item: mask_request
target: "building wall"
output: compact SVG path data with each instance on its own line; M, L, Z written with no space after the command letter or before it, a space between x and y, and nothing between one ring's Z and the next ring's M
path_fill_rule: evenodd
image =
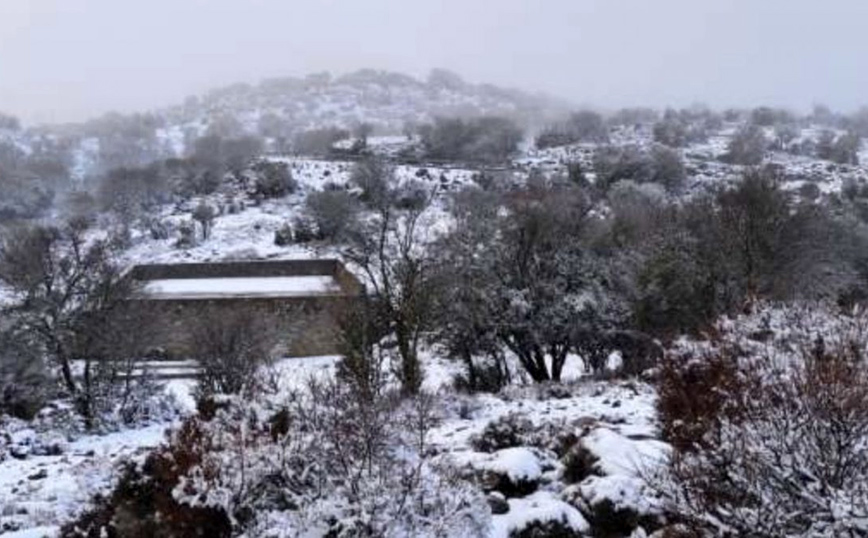
M166 279L237 277L304 276L329 275L336 276L340 273L349 274L338 260L328 259L305 260L253 261L245 262L160 264L140 265L131 269L130 277L140 281ZM357 280L350 275L351 280L358 284Z
M337 353L337 317L349 301L355 301L365 290L359 281L336 260L289 260L291 261L176 264L137 266L130 271L130 277L138 281L161 279L332 275L341 287L341 292L337 294L302 297L265 297L190 299L150 299L141 295L132 302L133 307L144 310L154 335L154 347L163 349L173 358L193 357L196 324L205 320L238 315L251 316L273 331L279 343L276 352L290 356L311 356Z
M297 298L284 299L262 298L192 300L187 299L173 300L137 301L139 307L145 309L151 322L155 347L163 349L173 358L190 357L194 355L196 324L211 319L223 319L240 314L258 320L273 333L279 343L275 353L290 356L311 356L337 353L337 316L349 298L337 297Z

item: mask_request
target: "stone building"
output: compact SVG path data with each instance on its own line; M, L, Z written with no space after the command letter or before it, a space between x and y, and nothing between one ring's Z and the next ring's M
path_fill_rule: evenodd
M196 323L222 316L239 315L256 317L271 329L277 337L279 352L285 356L310 356L336 353L336 314L348 301L360 296L365 290L358 280L336 259L270 261L141 265L132 268L129 275L136 283L135 307L146 311L155 348L163 349L170 357L180 358L192 356L192 341Z

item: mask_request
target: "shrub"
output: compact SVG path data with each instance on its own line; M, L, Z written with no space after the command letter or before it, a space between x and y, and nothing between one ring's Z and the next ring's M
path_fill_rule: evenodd
M216 210L209 204L201 200L198 205L194 209L191 215L192 219L200 224L203 240L207 239L210 235L216 215Z
M293 243L293 229L290 225L285 223L279 228L275 231L274 242L275 246L287 246Z
M63 538L146 538L154 537L181 538L188 536L201 536L228 537L232 535L230 515L220 508L187 504L177 501L174 492L186 474L197 468L210 476L217 472L215 468L202 469L203 460L209 451L214 450L209 433L201 421L195 417L188 420L175 432L170 435L168 443L152 452L140 467L133 463L126 464L114 489L107 497L97 496L94 500L94 507L86 511L75 520L63 526L59 535Z
M346 231L352 227L357 216L358 206L356 199L345 190L326 190L311 193L306 197L304 212L315 224L319 236L324 239L335 240L341 238Z
M273 329L259 318L243 313L220 312L201 317L192 331L193 349L201 370L197 390L200 396L208 396L216 394L236 394L256 388L258 370L269 362L276 340Z
M466 120L455 118L436 118L433 124L425 125L419 129L426 158L431 159L460 160L475 162L500 162L508 158L517 148L522 139L523 134L520 128L512 121L506 118L493 116L485 116Z
M762 129L754 124L748 124L741 127L733 136L729 142L726 154L721 158L726 162L743 165L758 165L762 162L768 143Z
M547 127L535 138L535 146L540 149L572 144L579 142L608 142L608 129L601 115L589 110L572 113L566 121Z
M533 425L530 420L520 414L512 413L500 417L488 423L480 434L471 438L471 444L475 450L486 452L494 452L501 449L518 447L527 444L528 436L533 432Z
M663 438L677 449L683 451L693 450L706 441L715 423L727 414L734 413L737 407L737 400L743 397L747 388L739 373L738 354L733 348L697 356L691 353L681 355L670 354L662 361L658 382L658 410Z
M851 132L836 136L830 131L823 131L820 135L816 145L816 154L818 158L832 161L840 164L859 165L858 152L861 144L861 140L858 134Z
M634 145L622 146L604 146L597 149L594 154L593 161L594 170L597 175L597 184L605 188L624 180L631 180L637 183L645 183L652 182L660 184L670 191L677 191L682 187L686 174L680 154L676 151L657 143L648 151Z
M340 140L348 139L350 136L350 132L344 129L333 127L309 130L299 133L294 137L293 144L293 149L297 154L324 156L330 154L333 150L333 145Z
M287 164L283 162L263 161L258 162L253 165L252 169L256 175L254 189L254 193L265 198L277 198L285 196L296 191L298 186Z
M796 536L859 536L862 532L868 497L863 485L868 476L868 456L862 447L868 433L868 371L865 367L865 318L836 315L829 310L760 308L755 314L719 324L719 340L702 355L686 355L682 361L670 365L662 377L660 407L665 436L676 448L668 468L657 478L657 485L672 509L706 532L765 537Z
M428 433L435 420L430 396L403 402L384 390L373 398L360 397L355 386L330 380L310 383L299 398L292 399L287 407L276 407L266 398L224 398L210 420L190 419L171 437L169 445L149 457L141 473L145 479L122 480L107 500L100 500L97 508L69 526L67 536L170 536L271 536L277 534L343 536L424 536L435 533L445 536L482 536L488 529L488 512L481 494L454 474L431 465L426 448Z
M315 223L304 216L298 216L293 219L291 228L292 234L292 240L297 243L307 243L318 240L321 238L316 229Z
M178 238L175 243L175 247L181 249L193 248L197 243L196 229L194 221L189 220L187 221L182 221L178 227Z
M374 206L386 203L391 185L394 181L394 169L382 159L369 158L359 162L353 167L350 177L350 184L358 187L361 191L361 200L367 204Z
M561 477L566 484L576 484L595 473L595 467L600 459L583 444L579 441L566 453L562 459L563 467Z

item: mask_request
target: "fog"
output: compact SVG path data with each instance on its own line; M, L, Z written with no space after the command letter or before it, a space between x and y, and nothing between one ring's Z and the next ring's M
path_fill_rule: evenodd
M868 3L860 1L757 0L619 0L434 0L323 0L306 2L278 0L150 0L143 2L108 0L11 0L0 3L0 108L31 122L81 120L113 109L126 112L168 105L221 84L322 71L341 73L364 67L394 70L422 77L432 67L446 67L474 82L485 82L547 92L577 103L606 107L630 105L685 105L700 101L719 107L764 104L806 108L819 101L844 111L866 103L868 39L862 28L868 14Z

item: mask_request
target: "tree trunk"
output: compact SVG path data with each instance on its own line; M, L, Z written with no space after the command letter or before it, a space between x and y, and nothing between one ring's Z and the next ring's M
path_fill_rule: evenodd
M60 366L62 381L72 396L78 393L78 387L75 381L74 376L71 370L71 360L60 345L55 345L55 356Z
M410 337L406 332L406 330L400 323L396 329L396 337L398 344L398 348L401 359L401 391L404 396L412 396L418 394L421 387L421 369L418 358L417 351L410 341Z
M569 348L565 346L561 349L559 349L554 345L551 351L552 363L551 379L556 382L560 382L563 368L566 360L567 352Z

